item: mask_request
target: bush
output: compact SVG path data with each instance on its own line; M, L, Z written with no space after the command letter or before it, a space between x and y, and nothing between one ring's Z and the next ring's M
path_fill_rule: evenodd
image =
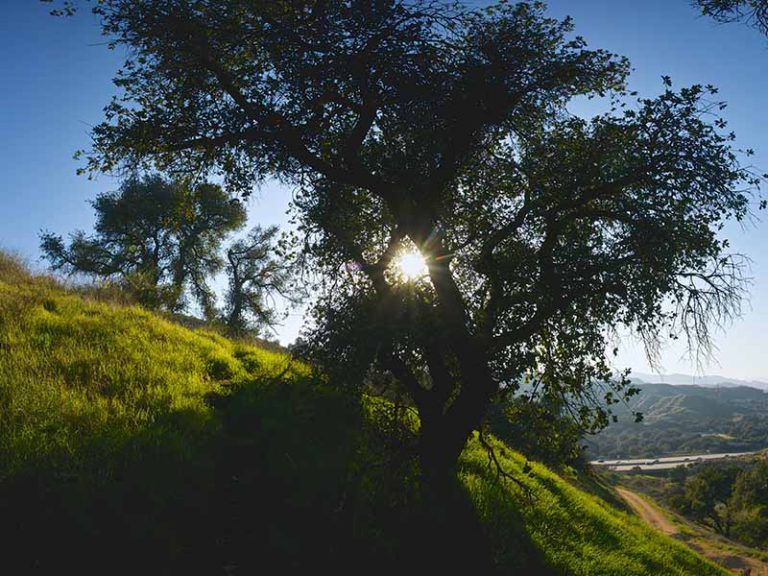
M21 257L6 251L0 249L0 279L6 282L18 282L30 279L31 274L27 266L23 261Z
M753 507L739 509L732 514L732 521L731 536L735 539L749 545L757 548L764 549L768 547L768 510L764 505L751 506Z
M516 398L502 404L498 404L491 409L488 419L489 426L492 433L513 448L521 452L531 459L553 466L577 464L581 456L580 442L582 434L581 430L572 419L552 412L537 402L532 402L522 399Z

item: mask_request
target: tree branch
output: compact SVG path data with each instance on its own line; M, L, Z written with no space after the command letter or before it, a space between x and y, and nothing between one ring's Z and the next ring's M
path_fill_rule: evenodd
M345 169L324 160L309 149L302 140L301 131L276 110L250 100L242 93L231 73L222 65L210 56L211 50L201 33L195 29L191 29L186 21L179 19L173 21L180 30L189 33L193 40L188 42L191 52L197 56L203 66L212 73L224 91L247 116L253 122L257 125L242 132L218 136L207 140L210 145L218 141L220 144L235 142L238 135L252 141L261 138L272 139L283 146L299 162L331 180L341 183L364 188L385 196L389 194L389 187L384 181L365 170L356 162L352 168ZM362 141L368 129L366 125L371 114L376 114L374 110L362 114L351 135L352 144L358 139ZM198 139L197 142L205 142L207 139Z

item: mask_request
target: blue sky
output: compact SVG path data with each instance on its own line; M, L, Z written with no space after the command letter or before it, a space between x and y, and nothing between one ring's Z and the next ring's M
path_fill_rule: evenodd
M48 17L48 7L33 0L6 0L0 28L0 247L13 250L39 265L38 234L43 228L59 233L91 228L94 216L87 201L101 191L113 189L116 181L104 175L92 181L74 174L79 164L71 158L74 151L89 144L89 127L101 121L102 109L113 92L111 79L121 62L120 53L107 50L94 18L84 12L72 20ZM693 83L715 84L728 104L725 116L738 137L737 145L757 151L753 164L768 171L768 115L765 110L768 91L768 40L752 29L740 24L720 25L700 16L687 0L551 0L549 10L554 17L573 16L577 31L591 46L607 49L630 58L634 69L629 85L645 97L661 91L661 75L670 75L677 86ZM758 222L745 228L730 226L726 231L734 249L752 258L753 293L744 317L717 338L717 362L705 367L704 373L718 373L740 378L768 380L768 244L768 226ZM267 184L250 200L250 218L253 223L283 224L291 190ZM696 370L679 345L666 347L661 357L664 371L692 373ZM641 348L625 337L616 367L628 366L637 371L649 372ZM278 332L284 344L293 340L301 324L301 315L295 312ZM586 115L592 110L585 104L576 104L573 110Z

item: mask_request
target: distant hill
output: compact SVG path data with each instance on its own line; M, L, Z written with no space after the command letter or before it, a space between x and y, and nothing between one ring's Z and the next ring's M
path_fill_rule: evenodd
M592 457L619 458L662 456L673 454L759 450L768 447L768 391L744 385L716 386L657 384L639 384L640 394L630 400L630 404L613 410L619 420L600 433L585 439ZM643 413L642 423L633 423L631 415L632 410Z
M755 388L768 390L768 382L756 380L743 380L716 375L709 375L701 376L677 373L669 374L656 374L637 372L632 372L630 379L637 383L661 383L675 385L692 385L712 387L713 386L729 387L736 386L747 386Z
M402 445L413 420L396 420L390 403L370 396L359 398L312 379L309 368L285 355L174 324L142 309L92 301L61 289L54 281L31 277L0 254L0 538L6 543L0 565L3 574L203 574L413 572L408 552L426 541L412 461ZM725 576L729 573L615 505L609 489L568 469L560 474L526 459L491 437L500 464L512 479L500 475L476 437L471 440L461 459L459 477L470 499L475 522L458 528L464 536L487 539L486 559L494 568L473 573L593 576Z

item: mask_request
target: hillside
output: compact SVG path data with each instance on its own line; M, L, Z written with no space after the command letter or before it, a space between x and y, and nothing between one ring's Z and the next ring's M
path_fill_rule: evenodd
M630 491L618 489L623 496L634 509L652 525L677 539L682 541L705 556L724 566L728 567L738 573L753 576L763 576L768 575L768 564L765 560L766 554L756 549L750 549L704 529L687 521L680 516L666 509L661 508L658 504L648 497L642 497Z
M87 300L44 278L33 278L12 261L0 255L0 536L6 545L0 565L5 573L62 573L237 574L360 570L374 573L403 566L423 540L424 510L416 487L414 461L403 448L410 442L407 412L373 398L355 396L313 378L310 369L279 352L260 349L201 330L192 331L137 308ZM581 486L595 485L569 471L561 476L535 462L527 473L525 458L493 440L502 466L526 487L499 476L476 438L462 456L460 477L473 508L494 573L594 575L713 575L725 572Z
M652 525L680 540L707 557L740 573L747 573L753 576L768 576L768 550L756 543L751 547L732 538L738 535L738 530L732 531L729 538L714 531L712 527L688 518L673 510L674 498L670 498L674 493L674 483L668 478L653 476L612 474L608 480L613 483L619 483L617 490L625 501Z
M629 406L615 411L619 420L598 434L587 439L589 458L632 458L655 457L681 453L732 452L758 450L768 447L768 392L747 386L712 387L691 385L643 384L638 386L640 393L630 401ZM643 413L643 421L636 424L630 414L630 409Z

